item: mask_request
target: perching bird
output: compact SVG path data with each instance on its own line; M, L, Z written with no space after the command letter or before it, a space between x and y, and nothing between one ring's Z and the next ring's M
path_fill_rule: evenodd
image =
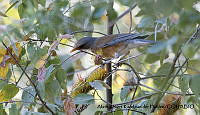
M71 52L78 50L90 50L94 53L108 59L126 55L129 53L130 49L148 45L155 43L155 41L149 40L144 39L146 38L150 35L145 35L137 33L123 33L125 34L120 34L108 35L101 37L85 37L77 41L77 42Z

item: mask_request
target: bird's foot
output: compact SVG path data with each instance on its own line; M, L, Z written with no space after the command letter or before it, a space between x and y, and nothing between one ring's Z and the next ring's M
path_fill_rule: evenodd
M96 54L95 59L94 61L95 65L99 65L103 64L103 60L102 62L103 58L101 55L97 55Z

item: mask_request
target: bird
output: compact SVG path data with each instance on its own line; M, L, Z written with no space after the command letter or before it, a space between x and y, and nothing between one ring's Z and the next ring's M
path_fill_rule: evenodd
M148 35L137 33L120 33L122 34L117 34L107 35L100 37L84 37L76 42L71 52L73 52L77 50L90 50L94 53L103 57L104 58L108 59L113 58L117 58L120 56L124 55L128 55L130 51L130 49L148 45L156 43L154 42L156 41L144 39L150 35Z

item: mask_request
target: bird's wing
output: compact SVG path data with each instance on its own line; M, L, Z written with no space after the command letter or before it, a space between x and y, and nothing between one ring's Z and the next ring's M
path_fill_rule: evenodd
M128 40L139 39L143 39L149 36L150 35L146 35L135 33L130 33L126 34L117 34L104 37L98 39L105 42L104 43L97 46L99 48L103 48L111 46L122 42L126 42ZM106 38L110 38L108 39L106 41Z

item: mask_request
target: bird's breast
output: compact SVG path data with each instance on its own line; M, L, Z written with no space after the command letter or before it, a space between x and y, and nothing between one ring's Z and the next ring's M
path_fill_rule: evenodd
M122 51L125 46L125 44L123 43L118 43L118 44L111 46L102 48L92 49L92 52L96 54L100 55L105 58L114 58L117 52L118 53L119 53L121 49Z

